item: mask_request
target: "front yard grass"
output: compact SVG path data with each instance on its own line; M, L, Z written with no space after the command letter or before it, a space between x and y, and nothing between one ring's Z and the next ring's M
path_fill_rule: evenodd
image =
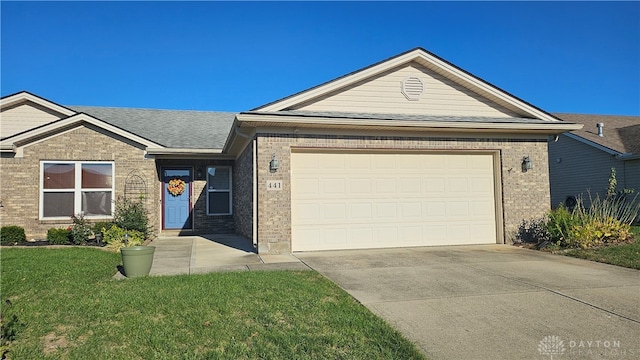
M591 249L574 249L566 250L562 252L564 255L596 261L640 270L640 226L633 226L632 230L635 239L634 243L602 247Z
M50 249L36 248L3 248L1 254L1 295L3 318L17 317L18 323L10 325L16 332L15 340L9 344L8 359L425 359L413 344L335 285L313 271L238 272L139 278L120 280L112 279L120 260L120 254L89 248Z

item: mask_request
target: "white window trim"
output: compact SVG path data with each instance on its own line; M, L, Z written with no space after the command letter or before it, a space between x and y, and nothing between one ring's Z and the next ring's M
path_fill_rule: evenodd
M40 198L39 201L39 220L68 220L71 216L44 217L44 193L49 192L74 192L74 215L79 214L82 210L82 175L81 166L84 164L110 164L111 168L112 184L111 188L93 188L88 191L111 191L112 195L111 210L111 215L101 215L85 216L86 219L113 219L115 192L115 163L112 161L66 161L44 160L40 162L39 191ZM44 164L74 164L75 168L74 176L75 176L74 185L74 189L44 189L43 183L44 177Z
M232 202L233 197L232 166L215 166L213 165L206 168L206 200L206 210L208 216L213 216L232 215L233 213ZM225 168L229 169L229 190L215 190L217 189L209 190L209 168L215 168L219 169L221 168ZM229 192L229 213L210 213L209 210L210 209L209 204L209 192Z

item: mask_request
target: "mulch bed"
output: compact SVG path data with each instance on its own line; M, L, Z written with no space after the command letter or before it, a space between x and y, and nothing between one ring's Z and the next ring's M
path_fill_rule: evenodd
M105 244L99 244L97 241L93 240L88 241L85 245L77 245L69 243L70 244L51 244L45 240L37 240L35 241L28 241L10 244L2 244L2 246L13 247L66 247L73 246L100 247L104 247Z

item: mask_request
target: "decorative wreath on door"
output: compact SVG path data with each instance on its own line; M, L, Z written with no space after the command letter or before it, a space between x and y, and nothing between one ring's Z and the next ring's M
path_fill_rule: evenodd
M171 195L175 197L180 196L184 192L186 188L186 184L183 180L178 178L174 178L169 181L168 186L168 191Z

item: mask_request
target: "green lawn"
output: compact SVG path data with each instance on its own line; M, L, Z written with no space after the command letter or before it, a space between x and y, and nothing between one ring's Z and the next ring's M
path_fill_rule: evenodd
M632 229L635 239L634 243L590 249L572 249L564 251L563 254L574 257L621 266L636 269L640 269L640 226L634 226Z
M16 337L9 347L8 359L372 359L424 359L414 345L335 285L313 271L246 272L137 278L122 280L112 279L120 260L119 254L88 248L51 249L35 248L3 248L1 254L1 293L4 322L15 314L20 324L12 327L16 332ZM8 298L10 306L4 304Z

